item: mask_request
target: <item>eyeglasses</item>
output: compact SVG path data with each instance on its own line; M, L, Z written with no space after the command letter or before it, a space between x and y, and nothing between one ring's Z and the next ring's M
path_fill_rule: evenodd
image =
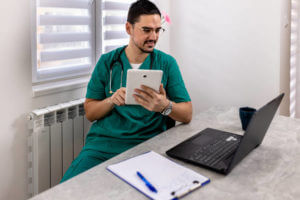
M161 27L154 29L155 28L145 27L138 27L145 35L149 35L153 33L154 32L157 34L161 34L166 31L165 30L165 29Z

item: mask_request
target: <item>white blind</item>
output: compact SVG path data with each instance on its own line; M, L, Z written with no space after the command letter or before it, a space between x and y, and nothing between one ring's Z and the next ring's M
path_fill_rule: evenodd
M125 24L127 20L127 15L130 4L135 1L133 0L103 0L102 3L102 52L105 53L110 51L118 47L128 44L129 40L129 37L125 29Z
M36 57L37 61L36 66L36 73L37 79L45 79L78 75L89 72L94 64L95 62L95 23L94 8L95 10L94 0L37 0L36 15Z
M291 4L292 8L291 13L291 44L290 55L291 53L290 62L290 113L291 117L300 117L300 22L299 24L300 16L300 0L291 0Z

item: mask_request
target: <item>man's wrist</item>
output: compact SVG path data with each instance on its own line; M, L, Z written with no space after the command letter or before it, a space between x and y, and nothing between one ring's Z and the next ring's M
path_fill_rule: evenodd
M165 103L163 105L161 111L160 109L160 113L161 113L167 108L170 103L170 100L166 99Z
M108 97L107 100L111 107L113 108L115 105L112 100L112 97Z
M169 100L168 99L168 103L160 113L165 116L167 116L172 112L172 108L173 106L171 101Z

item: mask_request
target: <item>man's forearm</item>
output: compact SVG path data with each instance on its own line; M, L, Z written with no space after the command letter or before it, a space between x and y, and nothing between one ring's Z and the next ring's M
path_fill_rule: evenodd
M192 117L192 104L191 102L187 102L177 103L172 102L172 112L168 116L175 120L181 122L185 123L189 123L191 121Z
M100 119L107 115L114 107L114 102L113 104L110 98L110 97L107 98L101 101L93 99L86 99L84 106L87 119L92 122L93 121Z

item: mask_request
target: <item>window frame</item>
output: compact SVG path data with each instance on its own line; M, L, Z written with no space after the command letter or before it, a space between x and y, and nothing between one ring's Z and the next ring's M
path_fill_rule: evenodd
M37 51L37 43L38 35L37 31L38 21L37 12L38 4L38 0L31 0L31 9L32 13L31 20L31 43L32 65L32 84L35 88L39 85L47 84L50 82L56 82L64 80L67 81L76 78L83 77L85 78L91 74L93 70L96 63L96 39L97 35L96 30L96 15L97 5L95 4L96 0L91 0L91 4L93 4L91 10L91 38L91 49L92 53L91 58L91 66L69 67L64 67L52 69L46 69L38 70Z

